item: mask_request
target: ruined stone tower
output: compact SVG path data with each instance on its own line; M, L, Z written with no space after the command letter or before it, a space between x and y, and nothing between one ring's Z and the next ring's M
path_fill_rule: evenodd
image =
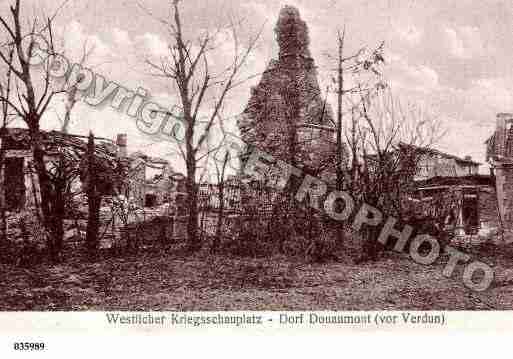
M499 211L504 229L508 236L513 236L513 114L507 113L500 113L497 116L496 132L488 142L488 157L495 174L496 180L496 187Z
M279 49L278 59L272 59L263 74L259 84L251 89L251 94L248 104L238 122L242 138L246 143L302 169L314 172L333 157L335 149L334 130L327 128L331 124L332 114L331 109L322 97L317 78L317 72L309 48L309 38L307 25L300 17L299 10L290 6L286 6L281 9L275 31Z

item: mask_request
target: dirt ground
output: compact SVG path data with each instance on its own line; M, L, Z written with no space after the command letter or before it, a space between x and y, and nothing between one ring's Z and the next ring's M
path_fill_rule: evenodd
M152 252L129 257L104 259L96 263L82 263L77 260L58 265L41 265L28 269L0 265L0 310L157 310L180 311L205 310L467 310L513 309L513 250L497 250L479 251L483 259L494 266L497 278L489 289L480 293L470 291L462 284L461 273L455 273L452 279L441 275L443 263L428 266L418 265L405 256L391 253L384 255L380 261L356 265L347 263L308 264L283 258L261 259L228 258L198 254L187 258L167 253Z

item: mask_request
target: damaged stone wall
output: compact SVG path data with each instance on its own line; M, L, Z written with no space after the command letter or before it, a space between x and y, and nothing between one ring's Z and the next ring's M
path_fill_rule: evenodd
M306 124L329 125L332 118L331 109L322 97L317 78L317 71L309 50L309 40L307 24L300 18L299 12L295 7L286 6L281 10L275 30L279 49L278 59L272 59L263 74L260 83L252 88L250 99L238 123L242 139L248 144L300 168L312 171L319 169L320 163L329 156L334 157L335 150L334 133L328 130L310 129Z

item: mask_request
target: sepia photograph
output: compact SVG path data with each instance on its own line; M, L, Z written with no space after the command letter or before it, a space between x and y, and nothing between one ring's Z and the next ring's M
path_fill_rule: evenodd
M513 309L513 10L511 1L387 0L111 0L0 0L0 312L107 312L105 323L143 325L260 325L264 323L327 325L425 324L441 327L449 321L445 311L507 311ZM17 350L41 350L43 343L20 343ZM274 318L260 312L278 312Z

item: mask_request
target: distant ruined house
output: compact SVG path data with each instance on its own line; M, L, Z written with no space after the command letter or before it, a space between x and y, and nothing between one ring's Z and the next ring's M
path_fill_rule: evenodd
M396 156L403 154L406 162L404 166L416 166L413 171L407 170L400 173L409 174L410 178L405 178L403 183L405 196L405 217L417 220L429 218L436 221L446 232L450 232L459 237L474 235L487 236L499 228L499 221L494 180L492 176L479 174L480 163L475 161L469 156L463 158L428 147L421 147L403 143L399 143L392 153Z
M475 175L479 174L479 169L480 163L475 161L469 156L463 158L434 149L430 148L422 148L416 147L416 149L420 154L420 158L418 164L418 171L415 176L416 181L429 179L435 177L461 177ZM413 147L415 146L407 145Z
M497 200L493 178L489 175L472 174L468 175L444 176L436 176L415 181L415 187L411 199L413 203L412 211L418 211L428 213L433 217L439 217L443 224L445 229L457 236L475 235L488 236L500 228L497 206Z
M430 149L425 151L425 155L419 165L419 170L415 179L415 191L413 200L427 204L427 210L448 214L446 224L451 225L455 230L456 235L479 235L496 237L500 239L509 240L513 239L513 114L507 113L499 113L496 118L496 129L493 135L485 141L486 149L486 159L490 166L490 175L479 174L478 170L480 165L469 157L461 158ZM440 193L446 193L445 200L436 202L436 198L440 199ZM426 210L426 206L418 205L417 209Z
M114 188L107 189L105 195L121 194L130 199L139 207L154 207L160 205L169 200L170 192L175 191L179 183L183 182L183 176L173 170L167 160L148 156L141 152L127 154L127 134L119 134L115 141L103 138L95 138L96 145L95 152L96 156L111 163L111 167L116 167L116 163L120 163L124 170ZM4 153L4 166L1 170L0 174L3 178L3 187L0 192L8 211L16 211L36 205L40 199L38 179L33 166L33 158L28 130L21 128L6 128L0 137L2 149ZM45 150L45 161L49 163L57 159L60 153L59 149L63 147L68 148L67 154L72 156L78 165L83 160L87 145L85 136L81 136L54 131L47 132L42 131L43 142ZM147 179L147 167L149 167L162 172L153 178ZM80 188L81 184L78 176L73 186Z
M38 177L33 166L33 153L30 142L30 136L28 130L23 128L5 128L0 135L1 147L4 154L4 166L0 170L3 186L0 190L0 194L8 211L15 211L34 206L41 201ZM44 159L48 166L65 154L66 159L79 165L84 158L87 150L87 143L84 136L74 135L56 131L41 131L43 149L45 153ZM102 138L95 138L96 145L95 156L103 161L110 163L113 168L117 155L116 147L112 141ZM73 186L80 187L78 175Z

